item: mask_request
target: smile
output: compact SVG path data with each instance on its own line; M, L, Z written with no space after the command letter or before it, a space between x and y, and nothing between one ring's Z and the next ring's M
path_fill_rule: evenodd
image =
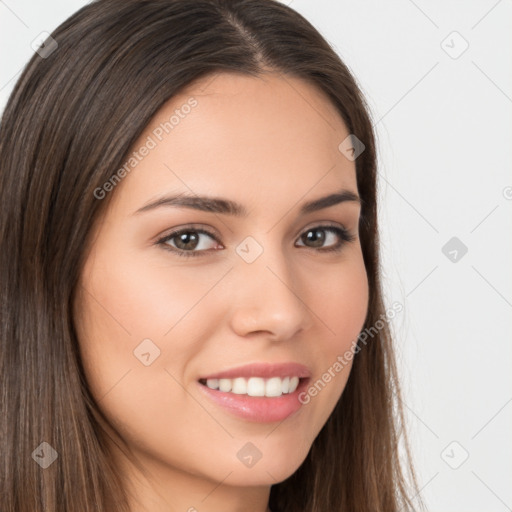
M232 378L222 378L200 379L200 383L211 389L241 395L246 395L254 397L277 397L294 392L298 387L300 379L296 376L287 377L282 378L278 377L273 377L266 379L262 377L254 377L246 378L242 377Z

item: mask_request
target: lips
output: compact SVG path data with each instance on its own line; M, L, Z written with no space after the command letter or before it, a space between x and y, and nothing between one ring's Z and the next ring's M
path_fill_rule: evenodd
M209 379L233 379L241 377L248 379L252 377L259 377L265 379L276 377L283 379L287 377L297 377L301 379L311 378L311 372L308 367L299 363L291 362L286 363L276 363L272 364L266 363L255 363L248 365L238 367L223 371L202 376L197 380L204 382Z

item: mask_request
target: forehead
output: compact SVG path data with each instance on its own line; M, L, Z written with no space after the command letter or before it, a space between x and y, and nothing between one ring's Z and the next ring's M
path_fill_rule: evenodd
M133 147L133 151L146 155L134 162L128 175L116 189L125 189L124 202L143 202L160 193L183 192L228 196L236 198L244 197L257 203L264 197L267 204L275 200L281 203L288 197L297 199L310 191L314 195L345 187L357 191L354 162L347 159L337 147L349 134L338 112L322 91L300 79L277 73L271 73L256 77L232 73L218 73L196 81L162 106Z

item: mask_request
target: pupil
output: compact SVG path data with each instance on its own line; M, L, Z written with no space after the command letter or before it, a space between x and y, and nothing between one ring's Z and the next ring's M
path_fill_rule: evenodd
M192 245L194 249L197 244L197 235L193 233L189 232L187 232L182 234L178 237L179 243L177 245L182 244L186 250L186 248L191 248L191 246L186 243L191 241L190 240L195 238L195 244L192 244Z
M308 241L313 242L313 243L315 247L324 245L323 244L325 239L325 235L324 231L320 230L312 230L308 232L307 237ZM319 237L317 235L320 233Z

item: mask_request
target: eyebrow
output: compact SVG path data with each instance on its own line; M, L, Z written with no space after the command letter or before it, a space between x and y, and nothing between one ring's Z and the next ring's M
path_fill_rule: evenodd
M137 210L134 214L150 211L163 206L170 207L183 207L202 211L239 217L246 217L249 211L241 204L226 198L191 195L187 195L183 194L162 197L147 204ZM361 198L355 193L349 190L343 189L335 193L304 203L301 207L299 214L304 215L345 202L354 202L362 204Z

